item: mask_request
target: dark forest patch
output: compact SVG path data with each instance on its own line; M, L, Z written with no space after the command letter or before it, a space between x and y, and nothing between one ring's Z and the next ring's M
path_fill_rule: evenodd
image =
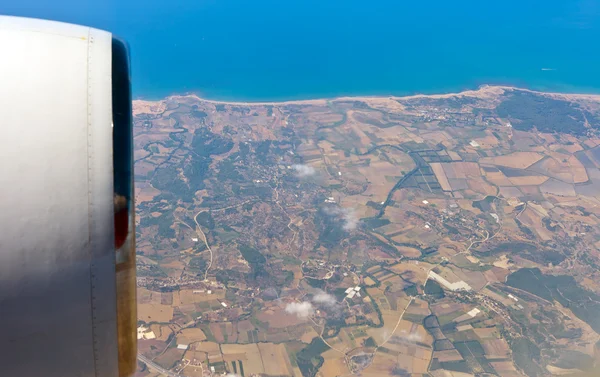
M515 91L507 95L509 96L498 106L496 110L499 116L503 118L509 119L515 129L523 131L529 131L535 128L540 132L553 133L561 132L581 136L586 134L587 130L585 126L586 117L590 123L597 123L595 117L587 111L582 109L577 105L570 102L554 99L543 95L522 91Z

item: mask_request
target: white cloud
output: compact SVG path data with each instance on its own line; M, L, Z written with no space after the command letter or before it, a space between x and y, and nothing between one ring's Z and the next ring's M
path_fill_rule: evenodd
M312 301L316 303L329 305L331 306L337 304L336 297L323 291L319 291L316 295L313 296Z
M313 305L309 302L305 302L299 303L293 302L286 305L285 310L288 313L297 315L300 318L306 318L313 314L314 310Z
M323 210L327 215L336 217L342 219L344 223L342 227L344 230L349 231L356 229L359 222L359 220L354 209L352 208L343 208L331 206L326 206Z
M423 340L423 338L420 334L416 333L410 333L412 334L405 335L401 335L402 338L410 342L418 342Z
M354 210L355 209L346 209L343 216L345 223L342 228L347 231L356 229L357 226L359 221Z
M389 330L386 328L384 328L382 336L383 336L383 340L384 339L387 341L390 335Z
M314 168L310 166L302 164L295 164L291 167L296 171L296 175L299 177L305 177L314 175L316 172Z
M391 343L400 344L415 344L419 342L423 341L423 337L420 334L416 333L408 333L404 330L403 330L397 335L393 336L390 340Z

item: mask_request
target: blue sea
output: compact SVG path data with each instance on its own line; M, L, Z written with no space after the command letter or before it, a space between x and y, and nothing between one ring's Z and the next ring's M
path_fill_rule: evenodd
M440 93L475 88L483 84L506 84L551 91L600 93L600 0L533 1L525 0L486 1L482 0L255 0L77 0L6 0L0 2L0 13L57 20L88 25L111 31L127 40L131 47L134 97L156 99L172 94L192 92L209 99L251 101L303 99L355 95L402 95L418 93Z

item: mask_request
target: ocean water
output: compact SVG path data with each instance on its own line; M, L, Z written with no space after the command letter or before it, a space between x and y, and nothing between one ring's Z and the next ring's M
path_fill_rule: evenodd
M0 13L51 19L88 25L108 30L126 39L131 45L134 97L156 99L171 94L193 92L210 99L254 101L317 98L347 95L402 95L418 93L442 93L477 87L483 84L507 84L542 90L600 93L600 0L507 0L501 1L463 0L371 0L95 0L22 0L0 2Z

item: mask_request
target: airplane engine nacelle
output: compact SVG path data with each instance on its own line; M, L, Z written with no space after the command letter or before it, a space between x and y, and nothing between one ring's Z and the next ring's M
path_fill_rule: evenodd
M107 32L86 27L54 22L12 17L0 17L0 219L0 376L39 377L85 376L108 377L133 375L136 367L135 237L134 222L131 101L128 49L126 45Z

